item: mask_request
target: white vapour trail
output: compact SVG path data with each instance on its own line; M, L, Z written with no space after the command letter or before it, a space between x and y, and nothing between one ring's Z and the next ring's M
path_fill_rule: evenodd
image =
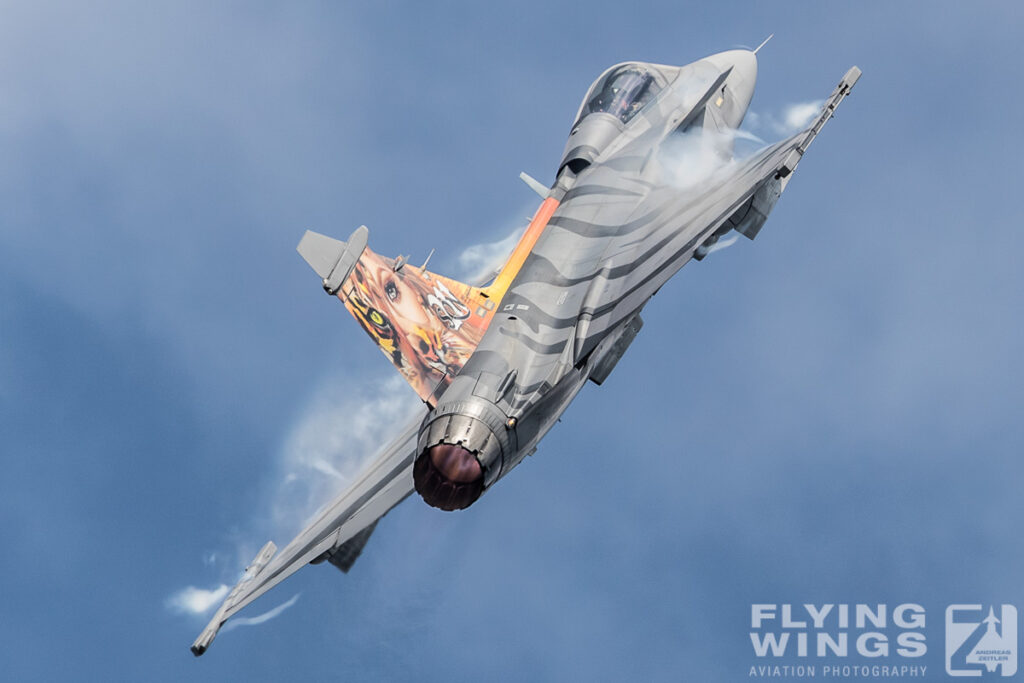
M800 103L789 105L783 112L782 121L790 133L795 132L807 126L815 115L820 111L824 103L824 100L817 100L809 102Z
M356 476L371 457L394 436L394 426L408 421L419 406L416 395L400 377L395 375L382 382L351 382L335 377L326 380L316 391L285 439L278 468L279 473L268 510L252 524L258 530L251 535L261 540L269 537L288 542L316 510L343 489ZM219 605L229 592L230 586L223 584L210 590L189 586L172 594L165 602L166 608L177 615L202 615ZM231 557L240 564L251 560L255 551L248 538L238 544L234 553L206 553L202 559L205 565L224 564L220 569L222 575L229 571L234 577L238 567L220 559ZM235 620L248 625L262 624L293 604L297 597L263 615Z
M745 124L749 129L763 131L768 135L785 137L793 134L806 127L823 106L825 100L813 100L811 101L792 103L785 106L778 112L759 113L751 111L747 113Z
M690 189L714 179L717 174L725 170L733 163L731 155L723 151L731 149L733 136L729 133L717 133L710 131L699 131L690 133L676 134L665 140L658 152L658 159L660 163L661 183L680 189Z
M727 170L733 162L733 149L737 158L745 157L745 151L738 148L737 142L757 144L758 148L766 143L763 138L748 129L718 132L702 131L674 135L663 143L659 152L662 175L661 182L684 190L714 179L717 174ZM806 127L822 108L823 99L789 104L778 113L759 114L755 112L747 112L746 125L751 129L762 131L773 136L789 136ZM753 151L748 145L744 145L744 150Z
M395 436L395 427L406 423L421 406L411 388L396 374L380 382L359 381L353 382L332 378L320 386L285 440L280 464L282 477L271 508L271 525L277 534L293 534L320 507L345 488L375 454ZM382 363L381 372L387 371Z
M230 631L240 626L249 626L262 624L278 616L296 603L301 594L296 594L289 600L268 611L254 617L234 618L226 624L222 630L224 632Z
M513 250L524 232L525 227L520 227L513 230L500 240L488 243L481 243L472 245L463 250L458 257L458 264L463 273L464 279L471 284L478 285L487 284L497 273Z
M166 599L165 605L169 611L179 614L202 615L222 602L230 590L229 586L222 584L211 590L197 588L193 586L189 586L173 594Z
M741 129L733 130L733 139L751 142L761 145L767 144L762 138L749 131Z
M731 237L721 240L713 245L707 250L707 255L727 248L735 244L738 239L736 235L731 236Z

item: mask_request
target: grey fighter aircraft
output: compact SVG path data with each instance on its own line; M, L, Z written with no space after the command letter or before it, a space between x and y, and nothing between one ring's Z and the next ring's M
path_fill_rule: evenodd
M691 259L702 259L724 234L734 231L752 240L758 233L807 149L861 76L857 66L848 70L807 129L740 159L734 158L733 141L753 96L757 70L756 51L731 50L679 67L628 61L609 68L591 85L578 111L552 185L548 188L524 174L524 180L544 198L517 246L490 285L463 284L398 259L383 257L367 248L367 228L361 226L345 241L306 231L297 249L320 278L324 291L340 300L423 400L426 408L279 554L272 542L263 548L190 649L198 656L205 652L224 622L304 565L327 562L346 573L361 552L379 519L415 491L428 505L448 511L467 508L533 451L587 381L602 384L642 327L640 311L665 282ZM696 142L701 158L712 157L709 166L679 141ZM678 178L678 168L698 170L698 178Z

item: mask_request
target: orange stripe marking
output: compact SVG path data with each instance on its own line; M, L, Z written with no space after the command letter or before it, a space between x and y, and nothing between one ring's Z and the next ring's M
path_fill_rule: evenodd
M488 312L487 319L492 318L512 282L518 274L524 262L533 249L535 244L546 227L551 217L559 205L559 201L549 197L542 202L526 231L493 283L488 287L481 290L481 294L489 300L494 302L494 308Z

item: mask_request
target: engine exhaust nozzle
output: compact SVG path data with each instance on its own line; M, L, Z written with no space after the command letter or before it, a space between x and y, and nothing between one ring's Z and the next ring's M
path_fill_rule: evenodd
M460 510L468 507L480 497L484 488L484 471L475 454L459 445L440 443L426 449L416 461L413 472L415 489L427 503L433 507L448 511Z

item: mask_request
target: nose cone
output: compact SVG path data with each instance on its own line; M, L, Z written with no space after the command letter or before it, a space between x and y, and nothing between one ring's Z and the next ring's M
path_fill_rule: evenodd
M736 83L745 82L752 92L757 76L757 57L753 51L742 49L736 49L715 54L706 59L717 67L721 71L732 69L729 79L730 83L735 79Z
M475 455L460 446L442 443L425 450L416 461L413 472L415 489L428 504L439 509L450 511L466 508L478 499L483 492L484 478L483 468Z

